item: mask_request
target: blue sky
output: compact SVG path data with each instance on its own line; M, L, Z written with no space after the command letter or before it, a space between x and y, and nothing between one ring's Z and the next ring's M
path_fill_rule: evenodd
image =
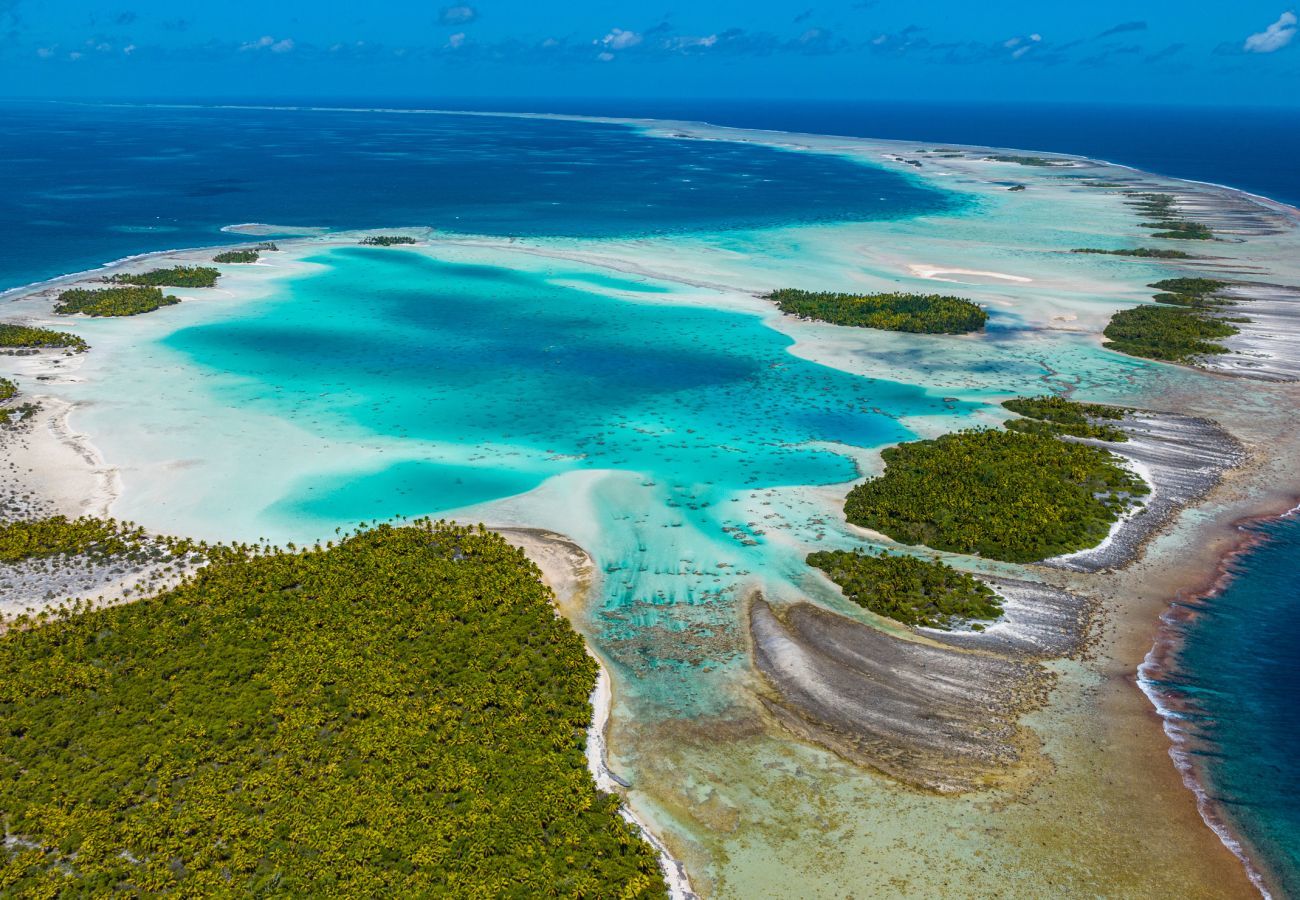
M827 0L622 3L573 0L567 2L367 0L228 0L204 3L144 0L0 0L0 97L284 98L713 97L862 99L1081 100L1299 105L1300 57L1296 10L1277 0L1156 0L1152 2L940 2L936 0Z

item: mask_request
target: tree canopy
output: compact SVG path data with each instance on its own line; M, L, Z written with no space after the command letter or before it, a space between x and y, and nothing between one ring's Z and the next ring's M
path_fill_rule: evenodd
M68 614L48 624L19 623L0 638L0 802L8 837L0 893L35 895L153 894L265 896L510 896L653 897L666 890L653 851L617 813L618 798L596 791L582 753L597 667L568 623L556 615L535 566L498 534L423 521L407 527L382 526L332 545L300 551L209 549L210 564L177 588L132 604Z
M970 300L952 296L894 293L858 295L854 294L781 289L767 295L785 314L847 326L866 327L900 332L961 334L982 329L988 317L986 311Z
M925 560L910 556L841 551L819 551L807 556L808 564L824 571L843 591L847 598L873 612L908 625L948 630L967 621L996 619L1001 614L1001 600L990 587L972 576L937 560Z
M1118 459L1105 450L1060 440L1052 436L990 429L960 431L934 439L902 444L883 451L885 473L851 489L844 508L849 522L881 532L899 542L1017 562L1029 562L1093 547L1106 537L1113 522L1148 488L1139 476L1117 465Z

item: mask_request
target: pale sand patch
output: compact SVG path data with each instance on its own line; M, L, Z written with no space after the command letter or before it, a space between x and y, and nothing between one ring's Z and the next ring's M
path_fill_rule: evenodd
M1030 283L1034 280L1029 277L991 271L936 266L927 264L908 264L908 269L916 276L924 279L958 283L984 284L989 283ZM961 278L945 277L947 276L964 276Z
M5 443L5 459L14 467L16 480L29 492L40 497L53 507L54 513L74 518L85 515L108 517L110 508L122 491L118 468L106 463L96 447L83 436L72 431L67 420L73 405L53 397L24 395L20 399L39 404L39 408L22 431L8 438Z

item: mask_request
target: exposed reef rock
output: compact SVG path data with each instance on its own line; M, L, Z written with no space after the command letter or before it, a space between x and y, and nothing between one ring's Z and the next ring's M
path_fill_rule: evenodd
M770 711L793 732L856 763L876 769L910 785L942 793L960 793L1004 783L1011 774L1011 767L1025 757L1029 739L1016 723L1021 713L1043 702L1049 682L1049 675L1036 663L952 648L897 637L807 603L797 603L778 616L767 602L755 598L749 612L755 664L776 693L761 698Z
M1219 373L1267 381L1300 381L1300 289L1281 285L1254 283L1240 283L1220 291L1217 295L1237 301L1227 309L1233 317L1242 316L1250 321L1234 323L1240 333L1220 340L1230 353L1211 355L1197 365L1202 368Z
M1128 441L1120 443L1074 438L1067 439L1108 450L1133 463L1153 488L1143 506L1119 524L1106 541L1098 547L1044 561L1042 565L1085 572L1094 572L1117 568L1132 562L1150 537L1181 509L1206 495L1219 481L1227 470L1240 465L1244 457L1241 445L1217 424L1209 420L1172 414L1135 412L1116 425L1130 437Z
M982 631L941 631L925 629L924 633L933 640L964 649L979 650L1026 658L1043 659L1073 656L1086 645L1094 603L1083 596L1047 585L1025 580L979 576L1003 598L1003 615Z

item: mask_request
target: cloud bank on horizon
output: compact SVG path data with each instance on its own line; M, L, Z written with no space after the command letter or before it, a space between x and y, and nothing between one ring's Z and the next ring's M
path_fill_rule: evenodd
M719 0L667 14L641 4L571 0L560 6L513 0L394 0L374 7L337 0L286 0L273 6L250 0L180 7L167 0L0 0L0 96L425 96L768 96L927 99L1090 99L1246 101L1294 104L1291 87L1300 71L1295 9L1279 9L1276 0L1241 0L1233 5L1146 0L1137 19L1131 2L1099 0L1082 7L1010 2L993 9L955 0L802 0L797 4Z

